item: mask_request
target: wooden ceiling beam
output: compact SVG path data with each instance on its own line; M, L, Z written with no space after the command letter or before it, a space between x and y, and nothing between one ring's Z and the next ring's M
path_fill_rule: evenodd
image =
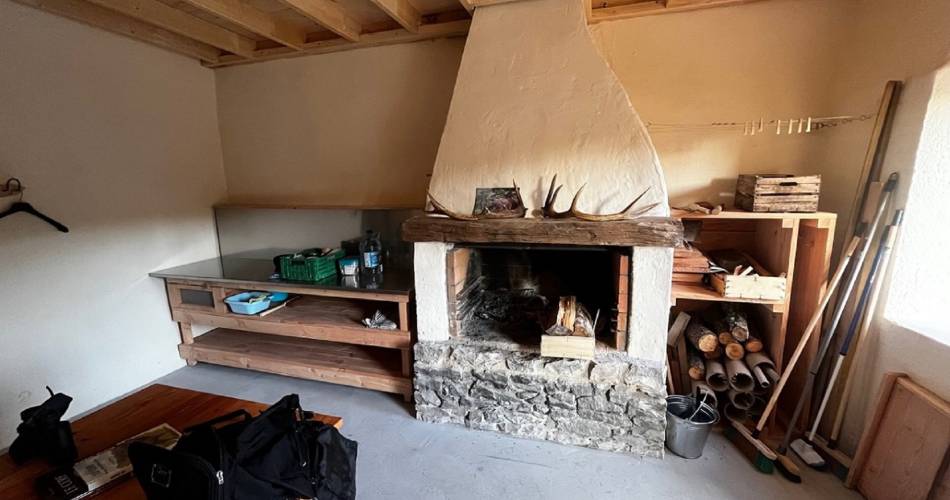
M86 0L92 3L192 39L244 57L252 57L256 47L255 41L245 37L155 0Z
M639 2L611 7L596 7L597 0L594 0L594 6L590 19L590 23L626 19L661 14L683 12L708 8L744 4L759 0L658 0L647 2Z
M421 13L407 0L371 0L374 4L386 13L408 31L415 33L417 32L421 23Z
M362 28L359 22L351 17L341 5L331 0L281 0L302 15L321 25L347 40L354 42L359 40Z
M153 25L82 0L14 0L19 3L81 22L88 25L164 48L174 52L212 64L217 63L221 54L220 49L205 43L199 42L157 26Z
M188 4L217 16L285 46L298 50L302 49L306 41L306 34L305 30L253 7L239 0L183 0Z
M363 34L358 42L352 42L339 38L307 43L302 51L294 51L283 47L268 49L256 50L254 59L246 59L235 56L223 55L217 63L205 63L209 67L220 67L269 60L342 51L411 42L429 39L442 38L465 35L468 31L471 21L466 19L445 22L421 25L416 33L412 33L402 28L398 29Z

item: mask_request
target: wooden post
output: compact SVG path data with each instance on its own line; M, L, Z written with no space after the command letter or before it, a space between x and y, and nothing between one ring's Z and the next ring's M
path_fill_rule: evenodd
M194 342L192 329L192 325L190 323L180 322L178 324L180 333L181 343L186 345L195 343ZM186 357L185 359L188 366L193 366L197 364L197 361L192 357Z
M398 326L401 331L409 331L409 325L408 302L399 302L398 305L399 322Z
M221 287L212 287L211 291L212 295L215 312L220 313L228 313L228 308L225 302L226 294L226 290Z

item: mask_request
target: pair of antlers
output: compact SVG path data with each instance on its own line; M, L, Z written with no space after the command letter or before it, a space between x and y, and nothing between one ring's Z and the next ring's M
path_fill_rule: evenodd
M638 217L660 204L654 203L638 209L634 210L635 204L651 189L648 187L621 211L610 214L589 214L577 209L578 200L586 185L582 185L575 194L568 210L559 212L554 207L558 195L563 185L556 185L557 174L552 179L548 192L541 210L542 215L546 218L560 219L573 217L581 220L598 222L623 220Z
M619 212L608 214L590 214L577 209L578 200L586 185L582 185L573 198L569 210L560 212L553 208L562 185L556 185L557 175L555 175L552 180L541 211L542 217L556 219L575 218L586 221L598 222L615 221L636 218L660 204L654 203L638 209L634 210L636 203L649 191L649 187L636 197L632 202ZM436 200L431 193L427 193L434 209L430 213L446 215L453 220L474 221L487 217L481 217L454 212ZM520 190L515 183L514 186L520 197Z

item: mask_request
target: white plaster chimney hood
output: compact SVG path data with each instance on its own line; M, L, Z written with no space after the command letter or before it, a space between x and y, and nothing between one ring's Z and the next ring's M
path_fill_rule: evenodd
M513 179L517 181L529 211L541 206L549 182L556 173L564 187L558 199L558 209L566 209L575 191L586 184L578 207L589 213L618 212L645 188L651 188L637 206L659 203L648 215L669 216L665 182L657 155L645 128L617 77L597 50L590 35L580 0L528 0L476 8L466 43L430 186L431 195L454 211L469 213L473 207L475 187L510 187Z

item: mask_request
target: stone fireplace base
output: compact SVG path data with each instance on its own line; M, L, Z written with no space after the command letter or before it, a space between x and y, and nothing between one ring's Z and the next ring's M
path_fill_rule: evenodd
M428 422L460 424L473 429L499 431L517 436L652 457L663 457L666 391L661 370L621 352L600 352L593 361L544 358L535 352L500 349L494 345L479 345L460 339L436 342L420 341L415 345L415 397L417 418Z

